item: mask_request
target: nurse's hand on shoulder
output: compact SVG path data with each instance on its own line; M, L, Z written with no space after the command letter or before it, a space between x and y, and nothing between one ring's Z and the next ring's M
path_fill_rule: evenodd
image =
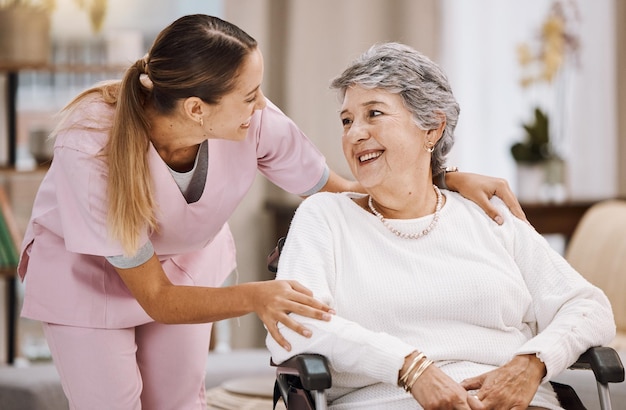
M505 179L477 174L464 172L448 172L445 176L445 182L449 189L459 193L466 198L474 202L482 208L486 214L499 224L503 224L504 220L498 211L489 201L494 196L499 197L516 217L524 221L528 222L525 214L519 202ZM355 192L365 193L363 187L357 182L348 180L331 171L330 176L328 181L321 191L340 192L350 191Z
M300 323L290 317L289 312L304 316L322 320L330 320L333 312L330 307L314 298L311 291L296 281L290 280L273 280L262 282L253 282L257 289L251 294L253 309L262 321L270 335L287 351L291 351L291 346L278 330L278 322L306 337L311 337L311 331Z
M474 202L478 205L495 221L500 225L504 222L497 210L489 201L493 196L499 197L508 207L515 216L524 221L528 222L525 214L519 202L513 193L505 179L476 174L463 172L451 172L445 174L446 184L451 190L456 191L466 198Z

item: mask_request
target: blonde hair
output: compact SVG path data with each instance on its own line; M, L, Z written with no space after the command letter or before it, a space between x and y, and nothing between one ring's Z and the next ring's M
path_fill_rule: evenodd
M143 108L146 91L139 85L141 72L141 60L128 69L121 84L116 106L115 117L105 151L108 164L108 182L107 187L108 209L108 226L111 237L120 241L124 250L124 254L130 255L135 253L140 246L139 241L143 228L154 232L158 228L152 184L147 155L150 144L149 123Z
M138 250L142 233L146 228L150 232L158 231L157 207L153 194L154 189L149 167L148 151L150 146L150 123L144 107L149 104L158 114L167 115L173 111L177 101L194 96L198 97L208 104L217 104L222 97L233 89L238 72L245 58L257 45L255 40L236 26L218 18L200 14L195 14L179 18L159 33L147 55L128 68L121 81L102 84L85 91L78 96L64 109L68 115L74 110L80 100L92 94L99 94L106 103L115 106L114 120L110 129L108 141L103 152L109 167L107 188L108 208L107 222L110 236L121 243L125 254L132 255Z

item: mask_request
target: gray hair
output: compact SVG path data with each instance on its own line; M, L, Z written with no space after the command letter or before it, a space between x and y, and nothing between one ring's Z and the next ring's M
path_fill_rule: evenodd
M446 116L446 126L441 137L435 146L431 159L431 167L434 176L440 173L445 163L445 158L454 144L454 130L456 126L460 109L445 75L438 65L419 52L404 44L390 42L375 45L352 62L344 72L332 81L331 88L339 90L342 100L349 86L357 85L367 89L381 89L401 96L405 106L412 114L417 125L424 130L436 129L441 123L441 113Z

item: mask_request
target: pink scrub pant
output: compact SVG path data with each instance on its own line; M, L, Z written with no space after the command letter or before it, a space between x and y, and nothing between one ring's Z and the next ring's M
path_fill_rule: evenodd
M118 329L103 329L85 328L44 323L44 332L52 354L53 360L61 378L63 389L72 409L83 410L159 410L206 409L204 378L211 328L211 324L177 325L168 325L152 322L134 328Z

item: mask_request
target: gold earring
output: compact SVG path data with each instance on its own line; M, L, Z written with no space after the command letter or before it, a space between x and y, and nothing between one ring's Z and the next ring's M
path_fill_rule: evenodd
M434 150L434 145L435 145L432 141L428 141L424 144L424 148L427 152L432 153Z
M201 117L199 117L199 122L201 127L203 127L203 118Z

